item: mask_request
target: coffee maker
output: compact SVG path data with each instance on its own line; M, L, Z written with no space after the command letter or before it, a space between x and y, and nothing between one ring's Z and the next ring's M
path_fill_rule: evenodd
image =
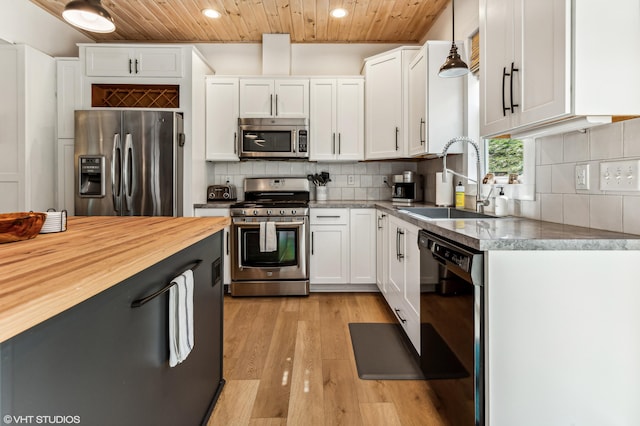
M402 175L394 175L392 191L392 205L410 205L417 201L422 201L423 189L423 176L414 174L416 172L408 171L404 171Z

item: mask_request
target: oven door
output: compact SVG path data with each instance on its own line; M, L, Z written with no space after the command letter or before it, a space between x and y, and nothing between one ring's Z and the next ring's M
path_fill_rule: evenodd
M301 280L308 279L308 230L306 217L295 217L293 218L269 218L269 221L275 222L276 236L276 250L271 252L264 252L260 250L260 222L266 222L267 218L234 218L232 230L231 277L233 281L280 280Z

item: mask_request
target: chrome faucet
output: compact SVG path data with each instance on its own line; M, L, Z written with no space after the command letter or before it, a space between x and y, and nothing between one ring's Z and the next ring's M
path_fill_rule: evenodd
M453 171L447 169L446 164L447 152L451 145L456 142L467 142L475 149L477 160L477 174L476 183L477 187L476 196L476 211L484 214L484 207L490 204L488 195L483 201L481 193L481 181L482 177L480 159L480 151L477 143L468 137L464 136L459 137L454 137L447 142L444 147L441 155L443 158L443 172L442 179L443 183L447 182L446 178L447 172L457 175L470 180L474 180L468 177Z

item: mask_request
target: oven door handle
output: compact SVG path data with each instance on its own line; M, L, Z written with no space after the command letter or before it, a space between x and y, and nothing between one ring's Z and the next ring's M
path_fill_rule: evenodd
M305 225L305 222L301 221L293 221L289 222L274 222L276 227L276 228L282 225L283 226L300 226ZM260 222L235 222L234 225L241 227L258 227L260 226Z

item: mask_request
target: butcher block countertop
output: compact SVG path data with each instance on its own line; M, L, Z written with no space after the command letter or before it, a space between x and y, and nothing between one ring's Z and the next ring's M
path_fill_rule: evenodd
M0 245L0 343L74 306L176 253L221 230L230 223L229 217L196 218L192 217L69 217L67 231L59 233L41 234L34 239Z

